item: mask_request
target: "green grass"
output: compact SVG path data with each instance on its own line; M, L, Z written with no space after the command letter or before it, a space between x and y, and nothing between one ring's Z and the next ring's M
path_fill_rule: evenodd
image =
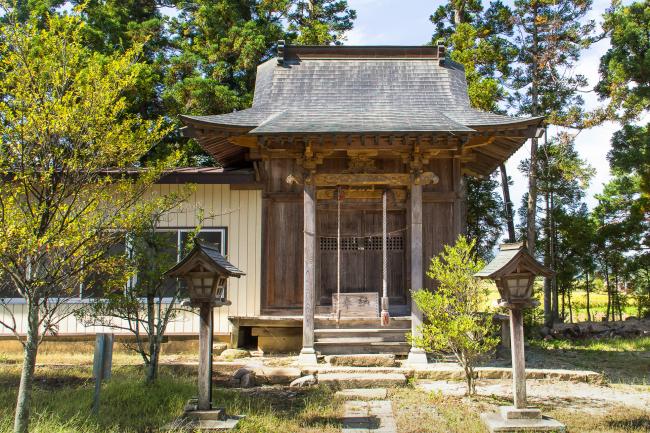
M116 433L155 432L181 414L185 402L196 393L195 376L180 369L162 369L159 381L151 386L143 383L140 369L135 367L119 367L114 372L113 379L102 388L100 411L97 417L90 413L93 385L89 379L90 369L83 367L55 369L49 368L38 368L33 402L31 432L38 433ZM289 398L272 388L257 390L253 393L216 388L213 395L215 404L226 408L228 413L246 415L239 428L239 432L286 432L315 433L340 431L341 401L332 398L330 391L318 389L295 393ZM11 432L16 393L20 370L17 366L0 366L0 432Z
M531 344L547 350L581 350L590 351L613 352L650 352L650 337L638 337L629 339L615 338L592 339L584 340L533 340Z
M640 337L629 339L614 338L581 340L529 340L531 348L526 354L531 361L526 364L531 367L579 369L595 371L603 373L608 381L615 383L650 385L650 337Z

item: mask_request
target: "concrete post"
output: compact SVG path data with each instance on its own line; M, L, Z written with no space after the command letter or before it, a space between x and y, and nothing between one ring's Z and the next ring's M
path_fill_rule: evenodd
M410 204L410 256L411 278L411 289L415 291L423 288L423 237L422 214L422 185L413 184L411 187ZM420 335L419 327L423 321L423 315L412 298L411 305L412 335L416 336ZM423 365L427 364L426 352L423 349L412 346L409 353L407 361L408 364L419 364Z
M306 182L304 186L304 265L303 274L304 272L303 288L303 346L299 356L299 363L303 365L313 365L317 364L317 360L314 348L314 321L315 299L315 275L316 231L316 189L314 185Z

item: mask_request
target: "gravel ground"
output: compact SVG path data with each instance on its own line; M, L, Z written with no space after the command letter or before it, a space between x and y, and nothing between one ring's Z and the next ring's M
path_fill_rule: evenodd
M543 380L527 380L527 386L528 402L532 405L551 405L562 408L573 409L594 413L605 413L614 406L623 406L643 410L647 410L650 405L650 387L637 385L597 385L593 384ZM504 380L482 380L477 383L477 394L484 396L495 396L510 399L512 398L512 382ZM418 383L418 387L429 392L436 392L451 396L462 396L465 392L465 384L461 382L433 381L423 381Z

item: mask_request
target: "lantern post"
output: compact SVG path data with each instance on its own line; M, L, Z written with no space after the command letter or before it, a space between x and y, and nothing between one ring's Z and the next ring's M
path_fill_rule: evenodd
M513 392L513 406L502 406L498 413L486 413L480 415L490 432L517 432L523 430L533 432L551 431L562 432L567 429L564 425L553 419L542 415L540 409L528 407L526 393L526 383L523 314L524 309L535 307L538 303L533 297L533 288L535 277L539 275L549 277L555 274L551 270L541 265L534 257L530 255L524 243L501 244L498 255L475 276L494 280L500 295L498 305L509 309L512 364Z
M199 310L199 355L198 378L198 399L189 402L184 417L178 422L184 422L184 427L189 427L188 422L194 427L204 430L223 427L223 423L230 422L223 409L213 409L212 404L212 376L213 312L215 308L232 304L227 298L227 278L232 277L241 277L245 274L227 261L221 253L218 245L202 241L196 240L193 249L177 264L164 275L179 279L189 299L188 305Z

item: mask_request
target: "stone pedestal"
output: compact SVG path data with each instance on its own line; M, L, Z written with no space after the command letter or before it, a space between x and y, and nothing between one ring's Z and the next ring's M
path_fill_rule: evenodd
M427 356L425 350L417 347L412 347L409 352L407 359L404 364L408 366L427 365L428 363Z
M190 399L186 405L183 415L164 427L162 431L227 431L235 428L243 416L228 416L223 408L218 408L207 410L202 410L198 409L199 399Z
M485 413L481 414L481 418L488 429L490 433L516 433L524 431L527 432L554 432L559 433L566 432L566 426L556 420L542 415L540 410L535 408L528 408L518 409L512 406L500 407L499 413Z
M318 364L317 357L314 348L303 348L300 353L298 357L298 362L300 366L314 366Z

